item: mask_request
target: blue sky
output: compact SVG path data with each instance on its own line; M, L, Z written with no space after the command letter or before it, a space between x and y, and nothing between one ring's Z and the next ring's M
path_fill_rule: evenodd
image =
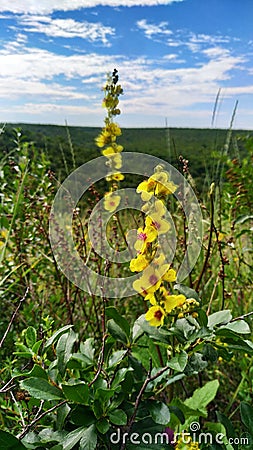
M101 107L102 96L101 87L106 79L106 73L118 68L124 92L121 102L122 115L118 119L121 126L134 127L164 127L166 119L169 127L210 127L216 95L220 89L220 102L214 126L228 129L234 106L238 99L238 107L234 128L253 129L253 0L47 0L0 0L0 122L26 122L64 124L66 119L69 125L102 126L104 113Z

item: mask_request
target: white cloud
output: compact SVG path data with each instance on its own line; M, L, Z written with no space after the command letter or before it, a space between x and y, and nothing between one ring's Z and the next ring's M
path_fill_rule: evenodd
M231 86L232 71L236 68L243 70L244 58L232 56L228 51L222 51L217 48L212 51L206 52L207 61L200 62L197 67L171 68L170 59L176 58L175 54L167 55L168 61L163 57L153 60L143 57L133 58L122 55L100 55L96 53L84 54L60 55L48 50L28 47L23 36L19 36L16 42L9 42L0 52L0 96L3 100L2 114L6 115L5 120L10 120L11 110L13 115L17 112L20 121L22 109L24 104L23 114L27 114L34 120L45 121L55 123L56 117L58 121L66 116L75 123L82 123L77 117L87 115L87 121L82 124L96 125L102 111L100 106L102 98L101 87L105 80L106 74L116 67L119 71L120 77L125 93L121 101L123 117L130 115L140 114L143 121L139 126L144 125L147 116L160 117L172 117L180 125L180 117L185 118L188 110L195 110L199 105L207 111L210 104L210 115L218 89L222 86L224 98L233 98L241 95L253 93L253 86ZM5 111L9 108L4 108L4 103L10 105L8 115ZM197 118L197 113L190 112ZM230 87L225 87L229 81Z
M164 36L173 34L172 33L172 31L168 29L168 23L166 22L161 22L158 24L153 24L149 23L144 19L137 22L137 25L140 29L144 31L145 36L148 38L152 38L153 36L162 35Z
M25 15L18 20L19 24L23 26L23 31L28 32L42 33L51 37L77 38L85 39L91 42L100 41L105 45L109 45L107 36L113 36L115 33L113 28L104 26L99 22L86 22L88 21L79 22L72 19L53 19L48 16L41 16Z
M147 6L168 5L175 2L180 2L185 0L53 0L44 0L39 2L36 0L0 0L0 12L12 12L14 13L49 14L54 11L67 11L76 10L82 8L89 8L99 6L106 6L117 7L124 6L128 7L139 6Z

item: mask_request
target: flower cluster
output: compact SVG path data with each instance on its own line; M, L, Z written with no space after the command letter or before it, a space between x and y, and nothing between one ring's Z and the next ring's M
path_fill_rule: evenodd
M123 90L120 84L118 84L118 73L115 68L112 75L108 75L107 81L103 89L105 96L102 104L107 110L107 116L105 119L105 125L101 132L95 140L97 145L101 150L102 155L106 157L109 171L106 179L110 184L110 191L105 195L104 204L105 211L114 212L120 202L120 197L113 193L118 187L118 182L124 179L124 175L119 170L122 166L122 160L121 153L124 147L116 142L117 137L121 135L121 130L118 124L114 122L114 117L120 114L120 109L118 108L119 96L123 94Z
M137 229L137 238L134 245L137 255L130 263L130 270L133 272L143 272L140 278L134 281L133 288L145 298L151 305L146 314L145 317L151 326L162 326L166 316L170 315L171 311L176 309L180 315L196 306L197 302L193 299L187 299L183 294L175 295L171 293L171 283L176 281L176 271L167 262L159 241L170 229L170 222L165 218L166 210L165 205L169 195L173 194L178 187L170 180L169 173L165 171L161 165L155 168L154 174L148 180L141 182L138 186L136 191L141 194L141 198L145 202L141 210L146 213L144 227Z

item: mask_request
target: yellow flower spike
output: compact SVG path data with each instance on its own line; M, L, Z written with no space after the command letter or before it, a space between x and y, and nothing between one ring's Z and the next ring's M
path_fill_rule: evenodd
M140 272L144 270L149 264L149 261L141 254L140 253L137 257L137 258L131 260L130 265L130 270L133 272Z
M145 297L148 293L153 293L157 290L158 290L161 284L161 278L159 272L155 270L150 266L149 265L145 271L144 271L142 277L137 280L135 280L133 284L133 288L138 292Z
M165 312L161 306L157 305L155 305L150 308L145 315L145 319L148 321L151 326L156 326L154 327L162 326L164 322Z
M120 196L116 195L115 195L112 193L107 193L109 194L105 194L104 201L104 207L107 211L112 212L117 208L119 204L121 199Z
M178 295L168 295L163 297L164 308L165 308L166 313L169 313L174 309L181 306L185 303L186 299L186 297L182 294Z

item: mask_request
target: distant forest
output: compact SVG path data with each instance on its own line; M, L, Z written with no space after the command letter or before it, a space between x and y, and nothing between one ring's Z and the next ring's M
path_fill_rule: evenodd
M242 130L235 130L231 131L220 129L161 128L123 128L118 143L124 146L124 151L148 153L163 159L180 169L179 155L189 161L189 169L198 186L203 186L203 178L209 177L212 182L213 173L218 159L225 159L226 154L233 158L241 158L245 155L244 138L253 132ZM6 124L0 136L0 155L2 156L17 147L17 130L21 133L20 140L26 142L33 143L36 148L46 153L52 169L61 180L73 170L73 153L76 167L101 155L100 150L96 147L95 138L102 128L47 125L16 123L14 124Z

